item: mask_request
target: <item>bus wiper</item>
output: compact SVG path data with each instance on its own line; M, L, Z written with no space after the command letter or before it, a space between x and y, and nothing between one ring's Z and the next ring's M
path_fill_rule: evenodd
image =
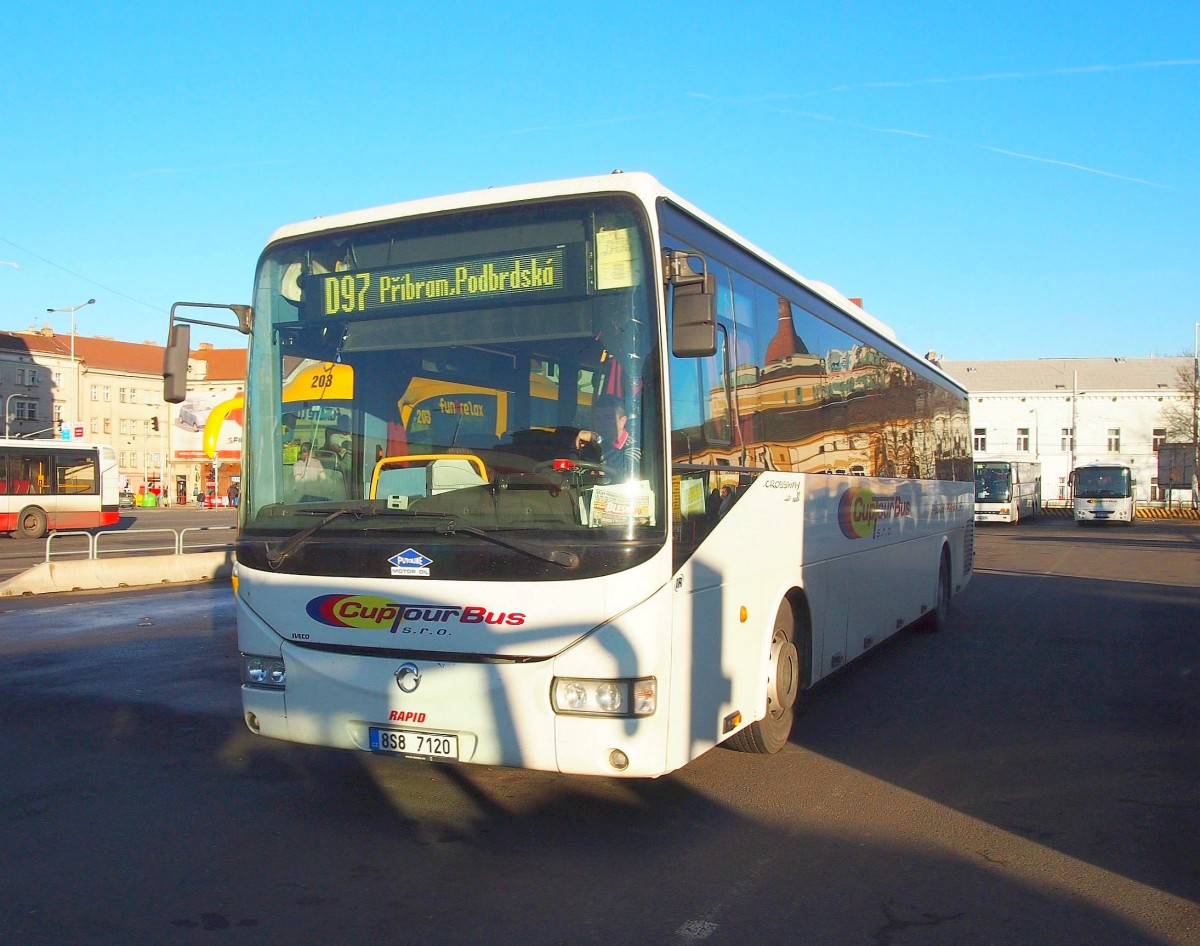
M444 534L454 534L459 532L474 536L482 540L519 553L528 557L554 564L566 569L576 569L580 563L579 556L571 552L557 549L547 553L533 548L501 539L494 534L478 528L458 525L452 518L447 518L436 526L435 531Z
M356 518L367 516L395 516L436 519L435 532L444 534L465 533L524 555L568 569L573 569L579 566L579 557L574 553L558 550L547 553L501 539L483 530L459 525L449 515L442 513L422 513L405 510L371 507L340 507L331 511L314 524L293 535L276 547L266 547L266 558L271 568L277 568L312 536L325 527L345 515L352 515Z
M276 547L267 546L266 553L268 564L273 568L278 568L281 564L313 535L331 523L345 515L351 515L359 519L365 516L394 515L420 516L405 510L396 510L367 506L337 507L324 515L321 520L293 535ZM301 509L295 513L318 514L323 510Z
M266 553L267 562L273 568L278 568L282 563L314 534L342 516L350 514L360 518L364 510L356 508L341 507L334 510L326 515L319 521L295 534L276 547L266 546Z

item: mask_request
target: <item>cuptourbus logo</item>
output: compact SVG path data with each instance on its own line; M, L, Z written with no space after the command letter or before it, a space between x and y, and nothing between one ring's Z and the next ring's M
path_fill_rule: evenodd
M453 636L454 628L460 625L489 625L522 626L527 618L524 612L494 611L482 606L409 604L375 596L332 594L310 599L305 610L311 619L331 627L364 630L385 630L395 634Z
M842 495L839 504L839 524L842 532L848 539L872 538L889 533L899 520L911 517L911 504L897 496L876 496L869 488L851 488Z

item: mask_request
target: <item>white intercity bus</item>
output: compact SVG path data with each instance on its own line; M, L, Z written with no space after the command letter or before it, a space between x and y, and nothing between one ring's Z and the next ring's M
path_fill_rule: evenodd
M119 519L119 473L116 453L111 446L59 440L0 439L0 532L36 539L56 530L100 528L116 524Z
M1118 464L1095 463L1076 467L1070 474L1069 480L1072 498L1074 519L1077 524L1092 522L1120 522L1130 526L1136 518L1135 481L1130 467Z
M1040 513L1042 504L1042 483L1040 462L997 460L976 460L974 465L975 475L975 521L1016 523L1023 519L1032 518Z
M774 752L787 745L800 693L907 625L944 625L950 600L973 575L973 481L966 391L863 310L827 286L804 279L640 172L482 191L321 218L277 230L260 258L252 306L230 306L250 341L236 590L244 717L252 732L285 740L411 757L642 778L671 772L722 741L747 751ZM164 370L167 400L183 399L191 324L220 324L183 315L175 304Z

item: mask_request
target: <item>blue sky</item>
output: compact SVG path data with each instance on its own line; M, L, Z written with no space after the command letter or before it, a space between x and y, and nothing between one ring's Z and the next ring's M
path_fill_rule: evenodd
M257 254L278 225L315 216L473 188L642 169L799 271L857 297L914 348L954 359L1171 355L1191 352L1200 301L1200 3L870 2L525 4L521 3L147 3L16 4L0 21L0 181L0 330L50 323L66 333L70 319L44 310L98 300L75 316L78 333L163 343L173 301L248 302ZM227 333L208 339L224 346L242 339Z

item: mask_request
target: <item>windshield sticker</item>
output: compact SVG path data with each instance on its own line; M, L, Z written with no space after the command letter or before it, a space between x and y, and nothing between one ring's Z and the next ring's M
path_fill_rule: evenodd
M429 567L433 560L409 547L408 549L391 557L387 560L392 566L390 575L408 577L426 577L430 575Z
M632 287L635 283L635 271L634 246L629 227L596 232L596 289L601 290Z
M454 628L460 625L493 625L522 626L527 616L522 612L495 612L481 606L433 606L398 602L376 596L333 594L320 596L309 601L306 608L307 616L329 627L369 630L387 630L394 634L444 636L452 636Z
M911 503L897 496L877 495L869 488L852 488L843 493L839 503L839 524L842 532L848 539L876 538L888 535L898 531L902 521L912 517Z

